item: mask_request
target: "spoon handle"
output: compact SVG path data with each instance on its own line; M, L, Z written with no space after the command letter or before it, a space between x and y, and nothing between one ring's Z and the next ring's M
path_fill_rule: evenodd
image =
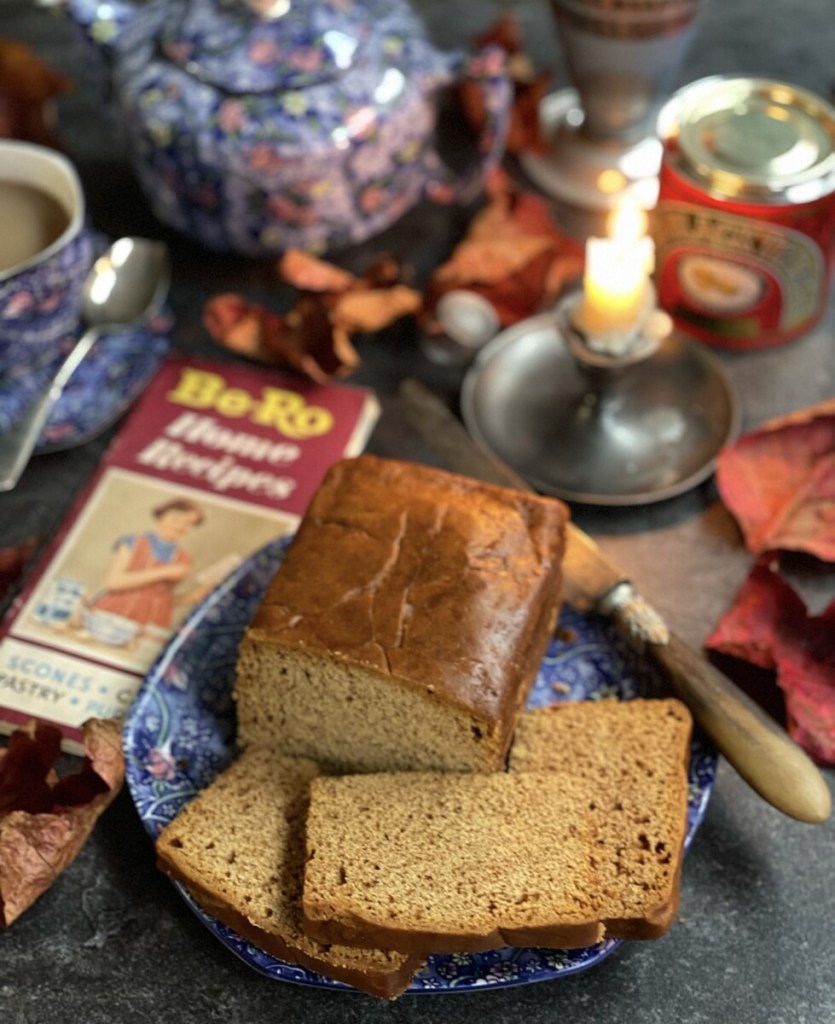
M15 422L9 430L0 435L0 491L7 491L14 488L29 460L52 409L61 396L66 385L80 363L92 348L100 333L100 328L89 328L78 340L47 385Z

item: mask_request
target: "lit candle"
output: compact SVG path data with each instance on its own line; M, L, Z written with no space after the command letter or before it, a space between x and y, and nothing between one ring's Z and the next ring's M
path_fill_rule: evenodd
M646 215L640 207L634 204L622 204L611 218L610 238L589 238L586 245L583 296L576 318L577 325L589 335L608 335L629 333L638 328L646 313L651 294L649 279L654 267L654 243L646 233Z

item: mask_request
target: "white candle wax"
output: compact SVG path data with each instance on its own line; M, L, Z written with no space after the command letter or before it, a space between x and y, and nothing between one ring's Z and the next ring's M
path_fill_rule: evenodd
M589 334L607 334L631 331L638 327L646 309L649 279L654 263L654 243L644 232L645 217L640 209L624 206L617 211L610 238L588 238L583 283L583 296L578 315L578 325Z

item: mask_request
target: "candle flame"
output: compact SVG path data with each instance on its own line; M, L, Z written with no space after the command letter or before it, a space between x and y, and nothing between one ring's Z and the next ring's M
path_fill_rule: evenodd
M638 241L646 234L647 226L647 215L643 208L634 201L624 201L616 209L609 218L609 236L620 243L630 243Z

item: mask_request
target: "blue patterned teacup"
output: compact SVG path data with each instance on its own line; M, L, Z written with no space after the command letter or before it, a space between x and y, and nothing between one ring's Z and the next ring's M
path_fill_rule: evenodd
M55 150L29 143L0 139L0 332L0 375L37 365L57 355L63 339L75 329L79 317L82 287L93 258L93 241L86 222L85 201L79 177L70 161Z

